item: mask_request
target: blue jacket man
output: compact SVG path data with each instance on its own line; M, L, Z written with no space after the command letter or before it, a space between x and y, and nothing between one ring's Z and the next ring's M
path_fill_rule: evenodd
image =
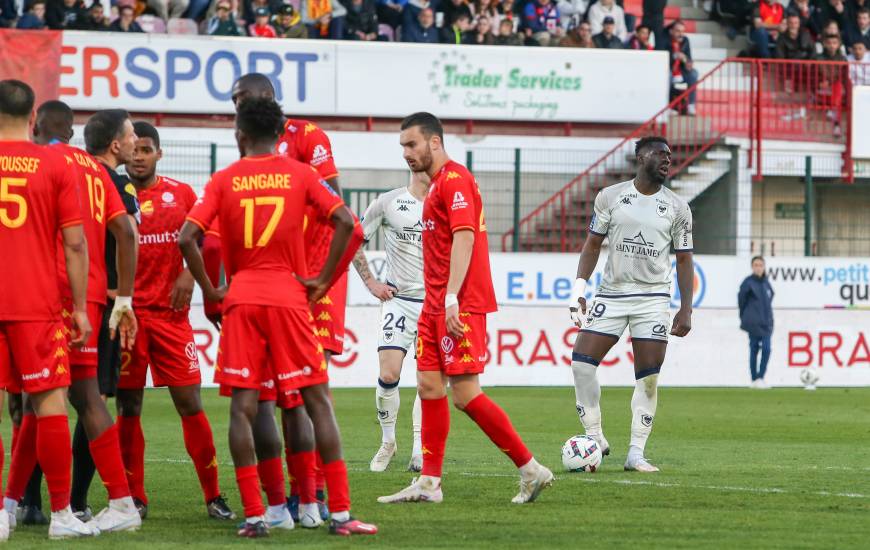
M752 387L758 389L764 389L768 387L764 379L770 354L770 343L774 325L772 303L774 292L765 273L765 263L763 257L757 256L752 259L752 266L753 274L747 277L741 284L738 295L738 304L741 323L741 329L749 333L750 345L750 370L752 378ZM761 363L759 369L757 362L759 349L761 353Z

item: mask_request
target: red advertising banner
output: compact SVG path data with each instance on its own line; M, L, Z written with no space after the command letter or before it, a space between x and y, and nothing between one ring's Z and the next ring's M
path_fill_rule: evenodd
M0 79L16 79L28 83L36 93L36 106L47 100L57 99L59 95L60 77L60 63L62 43L62 35L61 31L0 29Z

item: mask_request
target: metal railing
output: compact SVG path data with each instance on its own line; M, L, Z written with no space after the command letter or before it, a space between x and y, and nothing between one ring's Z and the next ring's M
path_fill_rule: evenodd
M664 135L670 141L674 159L670 173L671 178L680 174L712 148L723 143L725 137L746 140L750 153L746 159L757 180L762 176L764 140L777 139L810 142L831 142L844 144L841 172L843 181L853 182L854 166L851 157L851 85L870 82L870 64L744 59L729 59L722 62L690 88L682 91L672 90L672 101L648 121L634 130L621 142L523 218L502 237L502 250L575 251L582 246L592 213L594 197L601 188L634 177L634 141L645 135Z

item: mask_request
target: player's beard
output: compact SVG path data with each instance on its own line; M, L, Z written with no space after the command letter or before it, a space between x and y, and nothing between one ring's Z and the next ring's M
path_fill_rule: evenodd
M418 162L418 169L411 171L418 172L423 172L427 173L431 167L433 161L431 147L427 146L426 151L422 154Z

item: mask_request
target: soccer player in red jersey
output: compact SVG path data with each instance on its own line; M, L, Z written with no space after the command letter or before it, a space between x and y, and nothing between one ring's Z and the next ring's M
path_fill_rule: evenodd
M291 480L291 497L287 500L291 515L305 527L314 529L329 516L324 503L324 479L319 467L322 461L315 450L314 430L297 391L276 395L274 384L261 390L261 415L274 416L273 401L281 409L288 470ZM339 194L338 172L335 166L329 140L325 133L310 121L291 119L284 122L283 132L276 145L276 152L312 166L335 191ZM342 354L347 283L347 272L343 271L328 292L312 308L317 336L324 348L324 353L328 364L333 354ZM325 260L333 230L329 221L319 216L315 210L306 211L305 236L305 250L309 274L320 272ZM263 74L251 73L243 76L234 83L231 96L236 107L244 99L254 97L274 99L275 91L271 81ZM258 446L271 448L280 443L270 421L261 418L257 423Z
M450 159L443 146L443 128L438 118L429 113L414 113L402 121L400 140L405 160L413 172L425 171L432 181L423 208L423 266L426 295L418 326L417 361L419 394L422 401L422 428L423 464L421 477L399 493L377 499L383 503L421 501L442 502L441 475L450 420L446 389L449 380L454 406L466 413L515 464L521 475L520 491L512 501L519 504L534 501L543 489L552 483L554 474L537 462L513 427L507 414L481 390L478 376L483 372L486 359L486 315L497 310L490 269L488 242L482 199L476 180L466 168Z
M345 269L362 240L361 229L339 197L309 166L273 153L283 117L279 106L271 99L251 98L240 103L236 119L236 136L243 158L212 177L203 197L192 210L178 240L190 270L201 287L205 298L223 302L222 330L216 380L232 390L230 445L247 521L238 535L255 538L266 534L252 426L257 415L260 388L264 381L273 380L279 393L299 388L305 406L311 415L327 481L332 518L329 532L342 535L376 533L377 528L351 518L347 470L341 455L341 443L328 391L328 373L321 347L315 337L308 303L324 295L338 269ZM336 225L325 266L316 278L307 279L303 230L305 211L310 206ZM220 219L221 242L230 288L215 289L206 274L197 242L216 217Z
M0 249L4 252L0 266L0 317L0 385L18 384L28 395L36 414L35 442L38 459L47 482L51 503L50 538L93 536L99 532L75 518L69 505L71 454L65 392L71 381L69 358L58 285L56 250L58 234L62 239L73 304L71 346L80 347L88 341L92 331L87 311L88 252L72 163L59 151L29 142L35 95L29 85L16 80L0 80ZM8 513L0 513L0 539L8 539L10 526Z
M121 295L131 296L136 263L135 231L126 215L125 207L105 170L96 159L84 151L66 144L72 135L73 112L67 105L59 101L49 101L38 107L33 139L39 144L50 145L60 151L68 161L67 167L74 175L84 220L84 229L87 240L89 262L87 300L88 316L92 326L100 326L107 297L104 251L107 228L118 241L118 263ZM89 452L108 492L109 506L93 518L92 524L102 532L137 530L141 525L141 520L131 497L122 462L117 428L100 394L97 382L97 334L95 330L82 348L69 350L72 384L70 388L70 401L77 411L89 443ZM11 468L7 490L8 509L12 512L23 494L36 462L35 422L32 415L25 413ZM63 247L58 244L57 269L63 307L62 316L66 321L68 338L73 328L71 321L73 306L69 282L64 270L65 258ZM130 345L135 336L136 320L131 310L121 320L120 333L125 345Z
M201 378L192 328L189 321L189 309L194 283L193 277L184 267L182 257L177 245L177 236L188 212L197 199L193 189L188 185L157 174L157 163L162 157L159 134L153 126L145 122L136 122L133 127L137 138L132 161L127 166L128 176L136 188L142 215L139 231L140 250L135 284L134 307L139 319L139 334L132 350L123 352L117 395L118 423L126 433L141 433L141 415L147 371L150 367L155 386L167 386L182 423L185 446L198 474L209 517L226 520L236 518L220 493L217 461L212 431L201 402L200 391ZM133 496L148 506L144 484L145 438L125 437L122 451Z

